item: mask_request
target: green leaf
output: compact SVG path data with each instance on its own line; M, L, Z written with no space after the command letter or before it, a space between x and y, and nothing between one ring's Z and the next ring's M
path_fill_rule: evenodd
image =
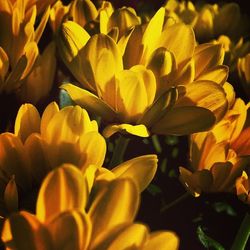
M225 248L219 243L210 237L206 235L204 231L202 230L201 226L198 226L197 229L197 235L199 240L206 249L213 250L211 249L218 250L225 250Z

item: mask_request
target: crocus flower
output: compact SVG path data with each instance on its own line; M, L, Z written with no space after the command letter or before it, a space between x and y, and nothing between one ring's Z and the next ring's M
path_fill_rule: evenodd
M66 164L48 174L42 185L38 196L37 203L36 215L23 211L12 215L4 223L2 234L2 239L8 249L60 249L65 248L77 250L89 249L127 249L133 247L146 250L155 249L178 249L178 238L174 233L165 231L150 233L148 227L140 223L135 223L134 220L139 204L139 193L137 187L131 178L119 178L114 180L100 183L100 187L96 189L91 200L89 197L91 190L95 188L91 171L82 172L72 165ZM22 240L24 234L26 241ZM58 202L53 202L56 197Z
M217 3L213 4L200 4L195 5L190 1L185 2L176 0L171 0L166 2L165 7L167 11L168 15L175 19L176 22L183 22L191 25L194 29L196 37L199 42L207 42L220 36L221 35L226 35L230 37L230 39L237 40L241 36L247 33L249 29L247 18L240 10L240 6L236 3L226 3L219 6ZM174 18L173 12L176 16Z
M61 87L66 90L74 101L79 105L100 116L109 123L103 134L108 137L118 131L130 133L138 136L147 137L151 132L159 134L186 134L209 129L222 118L227 109L227 101L225 92L222 86L226 82L228 70L226 66L221 65L224 55L222 45L204 44L196 47L194 35L192 29L184 24L164 25L165 10L161 8L145 27L137 26L116 43L112 38L104 34L98 34L90 37L87 32L74 22L67 21L63 24L58 40L58 44L63 60L78 81L88 90L82 89L71 84L65 84ZM135 46L139 50L134 50Z
M36 108L30 104L26 104L22 105L16 117L14 133L7 132L0 135L0 139L1 193L1 212L6 211L3 207L4 201L4 191L9 182L15 182L18 189L19 199L23 195L32 194L31 190L36 190L40 185L42 180L48 172L63 163L73 163L83 170L90 164L94 164L98 166L102 166L106 151L106 144L104 138L99 134L96 122L90 120L87 112L78 106L70 106L59 110L57 103L51 103L44 111L41 118ZM96 151L96 145L98 145L98 151Z
M16 91L20 86L23 80L28 76L31 71L39 53L37 45L40 39L48 19L50 8L48 6L41 19L39 24L36 29L34 28L36 19L37 8L33 1L24 1L18 0L16 1L1 1L0 8L0 15L1 23L5 29L1 29L0 40L0 60L1 64L0 73L0 92L7 92L7 93Z
M224 118L210 131L202 133L198 133L191 136L191 140L190 157L192 169L191 171L181 167L180 170L180 179L184 186L195 196L199 196L201 192L235 192L235 182L237 178L241 176L242 172L249 163L250 149L249 144L250 130L246 122L249 104L245 105L241 99L237 99Z

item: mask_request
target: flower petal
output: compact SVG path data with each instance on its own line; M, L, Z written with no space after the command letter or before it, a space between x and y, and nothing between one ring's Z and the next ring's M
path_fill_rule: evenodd
M141 119L139 119L138 123L140 123L144 124L148 127L150 128L152 126L160 119L164 116L165 111L172 108L175 103L177 99L178 93L176 88L171 88L160 96L152 105L152 106L147 109L149 110L146 110Z
M222 64L222 63L224 59L224 52L223 48L221 44L211 44L207 43L209 44L204 44L198 45L195 49L194 57L195 63L195 78L199 78L202 74L206 74L208 70L218 65Z
M109 125L106 127L105 128L102 133L105 138L108 138L114 134L118 132L122 133L126 133L137 136L142 137L149 137L150 133L145 125L142 124L138 125L122 124L118 124L120 125Z
M64 84L60 87L65 90L66 90L74 102L82 107L87 109L90 112L100 116L104 119L108 121L110 121L114 120L116 116L116 112L109 106L99 98L93 94L88 91L73 85L74 84Z
M62 109L53 116L47 126L46 133L42 135L48 143L56 145L62 143L76 143L79 139L80 136L88 132L96 130L96 126L92 123L86 110L83 109L78 106L67 106Z
M229 70L228 66L223 65L220 65L216 66L207 70L197 78L195 79L198 80L209 80L221 85L224 84L228 77L229 71Z
M168 27L163 31L159 40L158 48L159 47L163 47L165 48L174 54L177 64L179 64L189 59L193 56L195 45L195 38L194 33L191 27L186 25L182 23L178 23L172 25Z
M59 108L56 102L51 102L46 108L43 113L41 120L41 124L40 129L42 137L46 134L47 127L51 119L59 110Z
M157 162L158 160L156 155L145 155L143 156L137 157L123 163L112 169L112 171L118 179L119 178L130 178L134 180L138 187L140 192L141 192L147 187L154 177L155 174L157 169Z
M113 238L111 243L108 247L109 250L115 250L120 249L118 250L123 250L131 248L140 249L142 248L149 235L149 234L148 230L146 226L142 224L135 223L135 224L128 225L126 228L115 237Z
M184 87L180 86L179 89L179 97L175 105L179 107L184 106L191 106L195 105L196 106L205 108L213 112L217 122L222 119L226 112L228 108L228 104L225 92L223 88L218 84L211 81L198 81L185 85Z
M15 129L15 135L19 137L23 143L24 143L28 136L33 133L40 132L40 116L38 110L31 104L23 104L20 108L16 117L14 131Z
M82 170L86 169L89 165L95 165L99 167L101 167L104 161L106 152L106 142L105 140L99 133L95 132L89 132L80 137L79 143L81 155L81 159L79 165ZM98 152L96 149L98 146Z
M74 166L70 164L65 164L60 167L50 172L44 180L41 186L38 196L36 210L37 217L42 221L47 221L52 218L59 213L73 209L79 209L80 211L84 211L88 197L89 192L88 188L88 184L86 178L82 175L81 171Z
M12 214L9 219L6 220L3 227L2 235L2 239L7 247L9 246L11 247L7 249L14 249L12 248L23 250L31 249L29 250L48 249L53 249L51 240L48 232L46 229L39 221L35 216L27 212L23 212Z
M93 226L93 232L92 236L96 241L101 236L104 231L109 230L113 228L118 225L125 223L131 223L136 215L139 204L139 193L135 184L131 179L126 179L117 179L110 182L104 183L100 188L92 204L91 205L88 213L89 213Z
M2 170L5 175L4 180L7 176L7 178L11 178L12 175L15 175L15 179L18 186L19 186L24 190L28 190L31 186L31 178L29 170L27 164L25 156L24 149L23 145L20 139L14 135L10 133L2 133L4 134L0 134L0 150L1 168L1 172Z
M193 173L186 169L182 167L179 168L180 174L179 179L184 186L192 195L196 197L200 196L201 192L205 192L207 191L211 188L213 183L213 179L212 175L210 171L206 169L200 170L202 171L197 171Z
M206 109L201 107L191 106L185 106L181 107L176 107L165 113L163 118L159 120L156 124L154 124L152 128L152 132L158 134L165 134L184 135L207 130L212 127L215 122L215 117L212 112Z
M143 250L156 250L154 249L161 250L175 250L179 249L179 240L178 236L174 233L172 232L163 231L159 232L155 232L150 234L150 237L148 241L143 248Z
M10 213L19 211L18 210L18 193L16 184L15 179L15 178L14 174L8 183L5 189L4 194L4 202L7 209Z
M144 64L146 63L149 57L155 48L157 43L160 38L162 30L164 19L165 14L165 10L162 6L162 8L160 8L150 20L146 28L142 38L143 53L141 57L140 64Z
M52 220L47 223L47 228L51 235L54 247L54 249L62 249L66 250L79 249L87 249L90 241L91 233L91 228L92 226L88 215L83 212L75 211L74 210L67 212L61 213Z

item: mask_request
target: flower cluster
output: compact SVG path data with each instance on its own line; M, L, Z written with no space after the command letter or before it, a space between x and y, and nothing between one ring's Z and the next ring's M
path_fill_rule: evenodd
M35 250L63 249L78 250L132 249L153 250L178 249L182 239L165 225L162 230L151 232L145 222L136 222L143 191L152 188L151 182L157 173L158 156L162 166L160 143L169 136L185 136L189 138L189 159L179 169L179 179L188 193L196 197L206 193L218 193L225 192L237 195L244 202L250 205L250 109L250 42L245 38L248 31L247 20L236 3L224 4L195 4L185 1L169 0L156 11L144 9L142 5L116 8L114 3L106 1L74 0L67 4L59 0L0 0L0 22L2 26L0 33L0 98L14 100L12 106L16 112L7 117L1 117L0 146L0 197L1 239L6 249ZM155 146L153 153L130 156L126 147L134 152L133 141L139 141L143 147ZM0 116L3 112L7 107L2 104Z

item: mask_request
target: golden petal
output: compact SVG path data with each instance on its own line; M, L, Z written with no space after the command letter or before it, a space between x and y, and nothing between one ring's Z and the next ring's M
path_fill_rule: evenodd
M141 193L147 186L148 186L154 177L155 174L157 169L157 162L158 160L156 155L145 155L143 156L137 157L123 163L112 169L112 171L118 179L119 178L130 178L134 180L138 187Z
M88 197L89 193L87 181L82 174L81 171L74 166L70 164L65 164L50 172L44 180L41 186L38 196L37 201L36 212L37 216L40 220L44 222L49 220L56 216L59 213L73 209L77 209L80 211L84 211Z
M31 104L23 104L19 109L15 122L15 126L14 131L15 129L15 135L19 137L23 143L24 143L28 136L33 133L39 133L40 131L40 126L41 120L40 115L37 109Z

